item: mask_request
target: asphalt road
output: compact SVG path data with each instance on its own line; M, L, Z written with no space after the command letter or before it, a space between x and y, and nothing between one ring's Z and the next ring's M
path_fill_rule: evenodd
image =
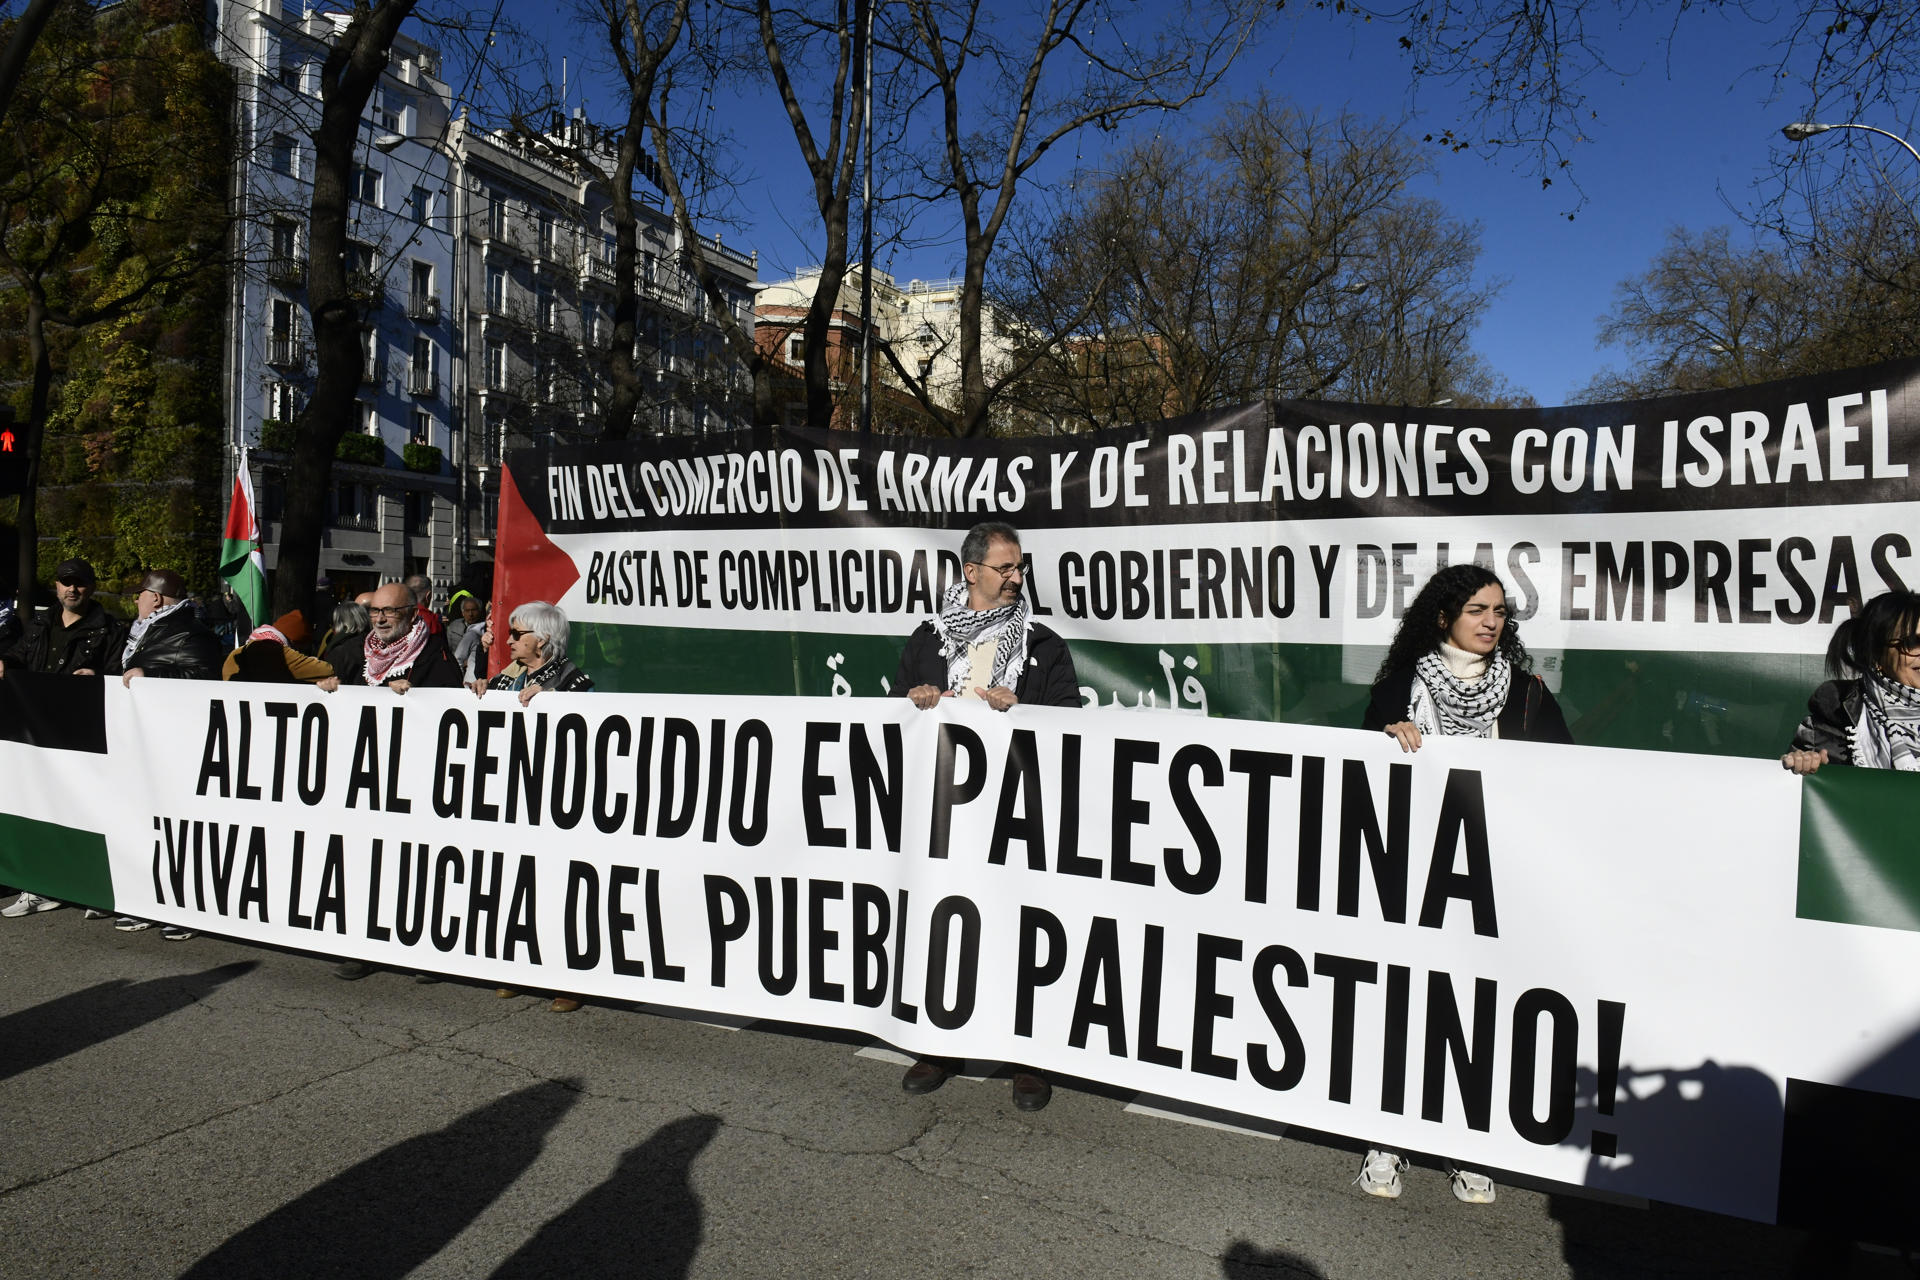
M1400 1201L1373 1200L1350 1186L1358 1156L1324 1142L1247 1135L1128 1111L1122 1098L1062 1086L1048 1110L1028 1116L1011 1109L1004 1081L955 1081L923 1099L901 1093L898 1066L839 1043L756 1028L729 1029L599 1003L562 1016L531 995L507 1000L468 984L419 985L401 973L342 983L320 959L206 938L167 943L156 930L124 935L71 909L0 922L0 1276L7 1277L670 1277L1541 1277L1614 1278L1910 1275L1892 1258L1845 1249L1811 1264L1799 1234L1689 1211L1626 1207L1505 1185L1492 1207L1457 1204L1436 1169L1415 1170Z

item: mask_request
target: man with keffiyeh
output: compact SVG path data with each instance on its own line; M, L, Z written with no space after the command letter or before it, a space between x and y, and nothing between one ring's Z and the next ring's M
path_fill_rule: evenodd
M432 627L418 611L413 592L403 583L388 583L375 591L369 610L371 626L364 640L364 661L355 672L366 686L384 686L402 694L412 686L453 688L461 685L461 672L447 647L443 631Z
M961 553L964 581L947 588L940 612L914 630L902 653L893 685L922 710L934 709L947 697L980 699L994 710L1005 711L1019 703L1069 707L1082 705L1075 668L1066 643L1054 631L1032 620L1029 604L1022 591L1026 571L1019 532L1007 523L994 521L975 525L964 538ZM910 1094L926 1094L938 1089L959 1065L921 1058L908 1067L901 1085ZM1052 1088L1038 1073L1016 1068L1011 1081L1015 1107L1036 1112L1049 1102Z

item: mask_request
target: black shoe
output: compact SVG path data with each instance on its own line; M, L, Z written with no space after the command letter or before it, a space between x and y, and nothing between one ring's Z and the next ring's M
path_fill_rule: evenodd
M368 962L352 959L341 961L333 970L334 976L342 980L355 981L368 976L373 970L373 966Z
M947 1067L928 1059L919 1059L908 1067L902 1078L901 1086L905 1092L914 1095L924 1095L937 1090L945 1083L952 1073Z
M1027 1072L1017 1072L1012 1076L1011 1089L1014 1106L1022 1112L1034 1112L1045 1108L1050 1101L1052 1093L1051 1085L1038 1074Z

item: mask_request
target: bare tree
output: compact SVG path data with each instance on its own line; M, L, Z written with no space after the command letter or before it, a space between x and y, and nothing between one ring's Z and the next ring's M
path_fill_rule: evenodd
M1275 395L1414 403L1509 395L1469 351L1470 332L1497 289L1472 280L1479 249L1477 228L1450 218L1436 202L1405 197L1405 184L1423 168L1415 143L1388 126L1347 117L1329 123L1265 98L1230 107L1193 142L1149 141L1123 154L1052 229L1022 245L995 279L1033 333L1066 332L1070 336L1011 394L1030 411L1074 425L1103 426L1163 417ZM1074 293L1090 281L1097 285L1092 311L1076 330Z
M971 436L988 429L991 404L1003 381L989 385L982 334L989 266L1018 194L1032 171L1059 144L1092 125L1107 131L1136 114L1179 110L1211 90L1247 40L1258 7L1237 0L1165 10L1151 29L1119 32L1108 9L1092 0L1039 0L1023 12L988 5L982 0L906 0L910 26L896 51L926 79L928 109L937 121L930 153L920 158L925 200L949 203L963 245L957 328L960 391L957 407L929 406L954 435ZM1083 71L1077 86L1063 69L1069 62Z
M361 117L388 64L394 40L418 0L356 0L350 17L331 45L320 69L321 115L313 134L314 166L309 223L310 266L306 290L316 354L316 375L312 394L296 418L271 605L275 615L311 605L335 452L354 419L354 406L366 362L361 339L365 308L350 286L347 258L351 181Z

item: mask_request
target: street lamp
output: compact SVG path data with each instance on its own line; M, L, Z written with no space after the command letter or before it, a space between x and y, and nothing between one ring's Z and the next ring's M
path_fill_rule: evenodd
M1851 122L1833 124L1805 122L1796 122L1783 127L1782 133L1790 142L1799 143L1818 134L1837 129L1857 129L1881 135L1899 143L1913 156L1916 162L1920 162L1920 152L1904 138L1887 130L1866 124Z

